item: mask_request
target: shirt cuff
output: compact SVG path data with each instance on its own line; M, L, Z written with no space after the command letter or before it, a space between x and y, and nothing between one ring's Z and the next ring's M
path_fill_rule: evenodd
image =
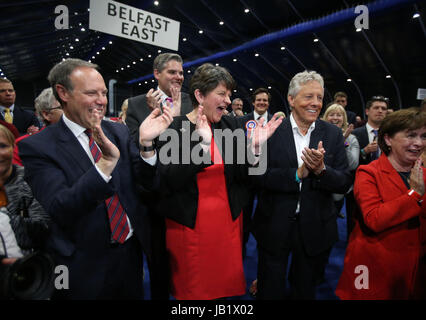
M95 167L98 172L107 184L108 182L109 184L110 179L111 181L112 176L108 176L103 173L98 167L96 163L95 166Z
M152 166L155 166L157 162L157 152L155 152L153 156L148 158L143 157L140 153L140 155L142 159L143 160L147 163Z

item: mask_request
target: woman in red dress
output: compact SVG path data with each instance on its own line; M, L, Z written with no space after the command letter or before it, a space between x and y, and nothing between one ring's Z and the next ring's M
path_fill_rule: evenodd
M415 108L398 111L386 116L379 129L378 143L383 153L380 158L364 166L360 166L356 174L354 189L354 195L360 210L355 227L350 237L344 261L344 268L336 290L336 295L342 299L406 299L425 298L426 286L426 197L425 193L426 169L421 167L420 157L426 146L426 113Z
M235 84L233 79L226 69L208 64L204 64L197 69L191 79L190 94L194 109L191 113L175 118L167 133L170 139L165 143L160 142L159 151L161 186L161 199L158 203L158 208L166 217L166 241L171 271L171 293L177 299L214 299L245 294L246 290L242 254L242 209L248 199L247 187L249 183L248 174L249 166L259 162L260 147L272 134L281 122L277 115L264 127L258 126L247 133L253 139L247 139L242 128L244 124L241 119L233 117L223 117L224 111L231 102L230 97ZM241 162L241 151L244 155Z

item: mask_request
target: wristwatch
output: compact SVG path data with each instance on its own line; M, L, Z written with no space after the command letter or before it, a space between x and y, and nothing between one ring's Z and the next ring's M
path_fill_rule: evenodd
M147 152L152 151L155 149L155 146L153 142L151 146L144 146L140 144L139 146L141 151L143 152Z

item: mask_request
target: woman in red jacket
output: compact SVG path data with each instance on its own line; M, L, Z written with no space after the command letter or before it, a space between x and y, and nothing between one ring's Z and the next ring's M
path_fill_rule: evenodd
M355 228L350 238L345 257L343 271L336 290L336 295L342 299L408 299L425 297L426 275L426 214L425 191L426 169L421 167L420 157L426 146L426 113L415 107L395 112L387 116L382 123L379 131L378 142L382 152L380 158L367 165L358 167L354 187L354 193L359 209Z

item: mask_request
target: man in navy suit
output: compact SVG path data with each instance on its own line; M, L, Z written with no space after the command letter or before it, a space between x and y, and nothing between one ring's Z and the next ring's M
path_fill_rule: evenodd
M95 65L79 59L68 59L53 67L48 76L55 96L62 106L64 114L59 122L51 125L41 132L22 141L20 145L20 154L25 167L25 177L37 198L51 218L51 232L45 247L52 255L56 264L66 266L69 274L69 288L55 291L53 298L66 299L139 299L143 297L142 281L143 261L142 249L150 257L149 218L136 190L138 185L144 188L153 188L156 177L156 155L151 141L169 126L172 120L171 111L167 106L161 116L159 109L152 112L140 127L140 152L130 138L128 128L122 124L101 120L107 104L107 91L104 80ZM110 212L110 208L116 208L116 212ZM109 199L116 199L112 204Z
M19 106L15 105L16 93L12 83L10 80L4 78L0 78L0 120L4 120L14 125L19 131L20 135L24 135L28 133L32 134L38 131L40 127L40 123L34 113L21 109Z
M292 252L292 262L290 268L290 277L291 297L297 299L314 299L316 283L327 261L329 251L337 239L336 210L333 203L332 193L345 193L351 184L342 132L335 126L318 119L322 106L324 90L323 78L314 71L295 74L289 85L288 100L292 110L290 117L286 118L267 143L267 154L268 168L265 174L259 178L260 191L258 204L254 218L254 232L259 248L257 295L258 299L286 299L286 273L289 255Z

